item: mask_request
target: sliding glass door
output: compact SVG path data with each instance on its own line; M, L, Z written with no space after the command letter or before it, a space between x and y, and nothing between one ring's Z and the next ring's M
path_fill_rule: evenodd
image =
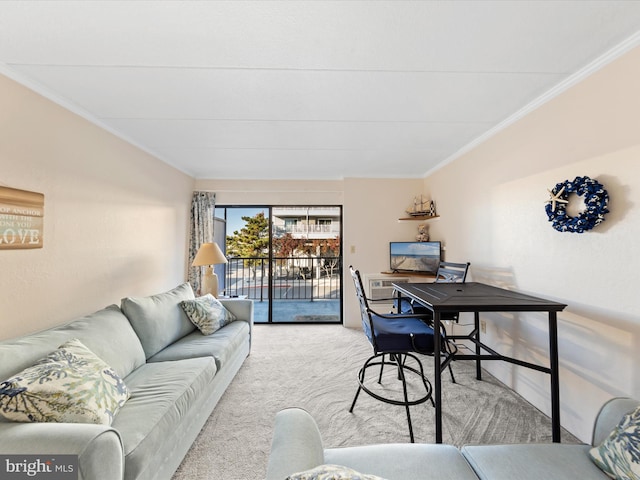
M216 272L223 280L221 288L226 296L239 296L254 299L255 323L342 323L342 289L341 285L342 263L341 233L342 227L342 211L340 206L216 206L216 229L224 231L224 242L220 242L220 232L216 232L217 241L224 247L229 263L218 267Z

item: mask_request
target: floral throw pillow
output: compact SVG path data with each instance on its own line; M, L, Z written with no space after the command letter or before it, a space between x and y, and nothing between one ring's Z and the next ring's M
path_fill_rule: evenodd
M210 293L192 300L187 300L180 302L181 307L194 325L201 331L203 335L210 335L219 329L238 318L227 309Z
M111 424L114 417L130 396L129 390L117 373L76 338L67 342L29 368L0 383L0 415L11 421L24 422L49 422Z
M293 474L287 477L285 480L385 480L380 477L368 474L361 474L354 470L344 466L326 464L328 465L321 465L310 470Z
M619 480L640 480L640 406L633 411L624 416L620 422L600 446L590 449L589 454L594 463L610 477Z

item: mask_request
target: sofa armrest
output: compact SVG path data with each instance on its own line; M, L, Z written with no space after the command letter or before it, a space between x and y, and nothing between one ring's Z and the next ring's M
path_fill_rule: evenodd
M241 298L224 298L226 299L218 299L228 310L236 316L238 320L246 321L249 326L249 344L251 348L254 319L254 304L252 300Z
M42 455L61 454L78 455L78 480L121 480L124 475L124 457L122 441L118 432L112 428L104 425L61 423L17 423L1 422L0 427L0 454L35 455Z
M254 310L253 301L248 299L234 298L224 298L219 300L224 306L240 320L248 321L252 326L254 318Z
M630 398L616 397L605 403L601 408L596 417L592 438L592 445L596 446L601 444L618 424L624 415L630 412L640 405L640 401Z
M308 470L324 463L324 451L321 436L315 421L309 413L299 408L288 408L277 413L275 419L273 438L267 471L266 480L282 480L292 473Z

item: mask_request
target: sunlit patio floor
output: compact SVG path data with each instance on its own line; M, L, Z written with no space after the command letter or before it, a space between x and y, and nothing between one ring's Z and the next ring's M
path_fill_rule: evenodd
M273 323L341 323L340 300L283 300L277 299L273 301ZM254 300L254 323L268 323L268 301Z

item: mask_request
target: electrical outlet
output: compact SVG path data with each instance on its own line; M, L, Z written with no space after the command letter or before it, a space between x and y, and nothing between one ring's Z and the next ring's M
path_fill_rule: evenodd
M480 323L480 327L481 333L486 333L486 322L485 320L481 320Z

